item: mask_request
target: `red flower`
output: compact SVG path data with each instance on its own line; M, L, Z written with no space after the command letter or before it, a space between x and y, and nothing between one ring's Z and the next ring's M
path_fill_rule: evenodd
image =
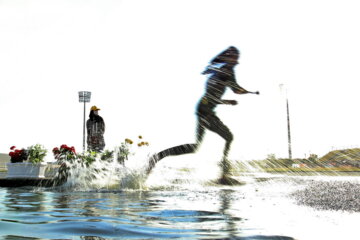
M11 161L12 163L25 161L27 158L27 154L25 149L21 149L21 150L15 148L17 147L13 146L9 149L13 150L9 152L9 156L11 157Z
M60 146L60 150L58 147L53 148L53 152L55 159L60 160L64 158L64 157L69 158L67 157L74 158L76 156L76 152L74 146L70 147L65 144L63 144Z
M75 148L72 146L71 149L72 152L76 154Z

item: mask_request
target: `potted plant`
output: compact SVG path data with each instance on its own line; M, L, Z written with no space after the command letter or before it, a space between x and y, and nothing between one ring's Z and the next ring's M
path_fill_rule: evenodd
M43 163L44 159L46 155L47 151L41 144L37 144L31 146L26 149L17 150L15 146L10 148L11 152L9 154L11 158L9 163L7 165L8 171L7 178L32 178L30 179L39 178L45 178L45 171L47 164Z
M27 151L28 153L28 160L30 163L37 164L43 162L45 157L47 153L47 151L42 145L38 144L37 144L29 147Z

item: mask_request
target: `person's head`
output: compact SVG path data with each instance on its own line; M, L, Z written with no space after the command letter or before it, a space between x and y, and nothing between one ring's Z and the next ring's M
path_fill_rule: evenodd
M100 109L95 106L92 106L90 110L89 118L92 120L99 118L96 116L98 116L98 112Z
M90 110L92 111L90 112L92 112L96 115L98 115L98 111L100 110L98 107L94 106L92 106Z
M240 53L238 49L232 46L231 46L219 54L214 58L211 60L211 64L218 63L224 63L230 66L236 66L234 65L238 64L238 60Z

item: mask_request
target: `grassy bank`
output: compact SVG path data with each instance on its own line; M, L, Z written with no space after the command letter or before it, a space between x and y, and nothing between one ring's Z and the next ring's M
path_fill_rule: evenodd
M324 167L304 168L293 168L291 167L287 168L283 167L280 167L276 168L271 168L263 169L264 172L268 172L270 173L275 172L280 173L285 172L283 173L290 172L296 173L307 172L315 172L319 173L326 172L359 172L360 174L360 168L352 167L351 168L347 167L346 168L342 167L338 167L330 168Z
M274 168L258 169L258 172L261 172L275 174L293 175L308 176L323 175L330 176L360 176L360 168L340 168L342 167L334 168L317 167L313 168L298 168L276 167L278 168ZM238 171L236 171L237 173L241 175L243 173L247 173L254 172L247 169L242 169Z
M312 154L307 158L295 158L291 159L287 158L278 158L273 154L269 154L265 159L259 160L241 161L237 161L237 171L242 172L250 172L257 171L261 172L272 173L304 175L350 175L360 175L360 159L355 159L351 158L354 154L350 156L345 154L340 155L336 158L332 157L333 153L326 157L319 158L316 154Z

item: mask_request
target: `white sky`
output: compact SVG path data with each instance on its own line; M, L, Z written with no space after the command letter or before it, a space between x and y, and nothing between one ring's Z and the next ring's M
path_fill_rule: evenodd
M234 159L262 159L272 152L279 157L287 157L287 142L285 96L279 89L279 84L283 83L287 89L290 106L293 157L303 157L312 153L322 155L333 149L360 146L360 96L359 91L360 67L360 3L355 0L328 1L312 0L293 1L285 0L257 0L253 1L231 0L91 0L0 0L0 152L7 153L10 146L25 147L38 143L45 145L50 150L57 145L68 144L82 150L83 105L78 102L78 91L92 91L91 103L87 105L86 117L91 106L95 105L101 108L100 114L106 122L105 140L108 149L118 145L126 138L134 138L140 134L151 143L152 151L158 151L174 145L193 142L195 129L195 105L203 93L206 78L201 73L211 58L230 45L236 46L241 52L240 63L236 68L237 81L243 87L251 91L259 90L261 95L236 95L228 91L225 98L239 101L238 106L218 106L217 114L231 130L235 137L230 156ZM224 141L213 133L207 133L202 149L221 152Z

